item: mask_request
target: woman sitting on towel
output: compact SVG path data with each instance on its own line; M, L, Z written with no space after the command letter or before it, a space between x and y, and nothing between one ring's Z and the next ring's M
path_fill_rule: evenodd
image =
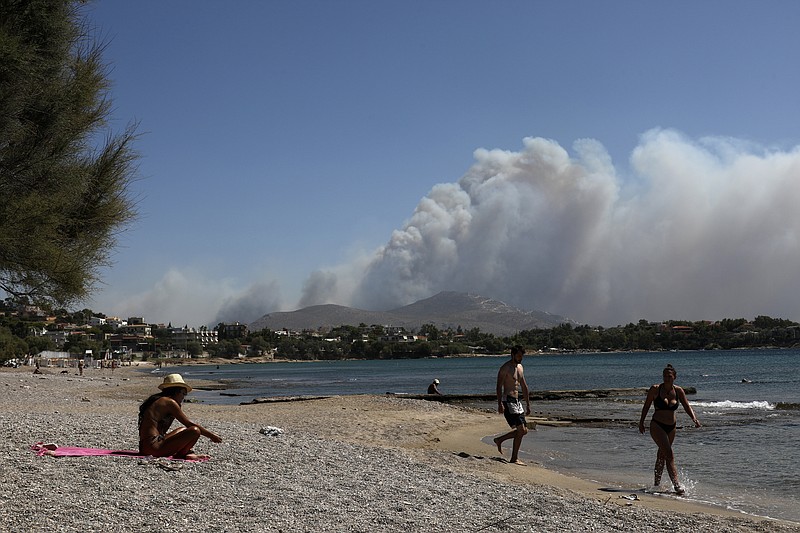
M222 439L216 434L189 420L182 410L181 405L185 397L192 389L183 379L180 374L168 374L160 386L161 392L153 395L143 402L139 410L139 450L142 455L150 455L156 457L172 456L177 458L190 460L207 459L208 455L197 455L192 448L201 435L218 444ZM176 419L185 426L169 432L170 427Z

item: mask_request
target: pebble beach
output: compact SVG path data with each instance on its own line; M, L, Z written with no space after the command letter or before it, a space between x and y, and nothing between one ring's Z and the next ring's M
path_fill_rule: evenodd
M36 442L52 442L59 445L135 450L138 442L136 422L139 403L156 391L161 379L129 366L114 370L89 370L84 377L47 368L40 376L25 368L0 371L0 476L0 531L143 531L351 532L516 531L658 531L777 532L800 531L798 524L747 516L668 498L644 495L633 501L578 479L565 477L534 465L522 467L505 463L494 448L481 442L483 436L506 431L500 416L432 402L381 396L344 396L311 400L245 405L208 405L186 401L185 414L224 438L220 445L201 438L195 450L212 456L206 463L125 457L39 457L29 449Z

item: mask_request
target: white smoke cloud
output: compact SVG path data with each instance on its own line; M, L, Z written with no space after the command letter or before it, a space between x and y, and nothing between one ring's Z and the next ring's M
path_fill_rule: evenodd
M318 270L311 274L304 284L302 292L303 294L298 304L299 308L335 301L338 282L338 278L335 273Z
M123 298L115 297L111 294L104 296L110 303L101 307L105 313L125 318L132 316L141 316L149 323L172 323L175 327L186 325L196 327L206 325L215 326L219 321L248 323L268 312L280 309L280 292L275 281L256 281L249 287L243 290L235 288L230 280L211 279L191 269L180 269L172 267L151 288L141 293Z
M268 312L272 312L281 309L280 289L275 281L269 282L256 282L240 293L226 298L214 319L214 326L220 322L229 323L238 322L247 324L256 320Z
M104 313L125 318L132 316L140 316L150 323L169 323L176 320L175 326L187 324L193 327L206 324L211 317L208 309L217 309L220 304L223 290L217 285L211 283L194 272L182 270L172 267L151 288L137 294L124 297L107 294L102 295L105 302L112 298L112 302L101 306Z
M321 269L313 272L305 282L302 289L302 295L298 303L298 309L314 305L330 303L347 305L351 302L353 293L359 284L364 273L372 262L374 257L374 252L353 252L354 257L349 263L327 269Z
M800 211L793 205L800 196L800 149L768 151L736 139L710 138L693 141L671 130L653 130L643 135L630 160L631 176L620 177L604 147L594 140L576 141L571 155L554 141L526 137L521 152L477 149L474 164L458 182L436 185L419 204L410 219L374 255L365 269L360 265L340 266L338 276L319 271L307 284L303 302L308 306L321 296L339 295L340 302L368 309L391 309L445 290L479 293L527 309L539 309L565 315L585 323L612 325L638 320L679 319L751 318L760 314L800 319L800 280L793 271L800 260ZM349 280L357 280L352 289L340 286L339 280L346 271Z

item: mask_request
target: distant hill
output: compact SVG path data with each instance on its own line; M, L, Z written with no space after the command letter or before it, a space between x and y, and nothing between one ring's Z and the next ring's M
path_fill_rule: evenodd
M464 331L477 327L480 331L498 336L510 336L522 330L553 327L563 323L575 323L564 317L540 311L525 311L495 300L477 295L446 291L403 307L384 312L370 311L330 304L312 306L295 311L269 313L248 325L251 332L263 329L278 330L286 329L293 330L328 328L344 325L372 324L401 326L409 330L417 330L424 324L432 324L440 329L461 327Z

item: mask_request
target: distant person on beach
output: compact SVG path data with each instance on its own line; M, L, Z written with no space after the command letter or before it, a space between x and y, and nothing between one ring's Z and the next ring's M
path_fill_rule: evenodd
M78 361L79 376L83 376L84 368L84 360L83 361L82 359Z
M438 379L434 379L430 385L429 385L427 390L427 394L435 394L440 395L441 393L438 388L438 386L440 382Z
M654 469L654 486L659 488L665 464L676 494L682 494L686 491L679 483L672 445L676 434L677 421L676 414L679 405L683 406L684 410L690 417L698 429L701 425L687 399L685 391L674 383L678 373L672 365L668 364L663 371L663 383L650 386L642 411L639 426L640 433L644 434L645 430L644 422L651 405L655 408L650 427L650 435L659 448Z
M197 454L191 449L202 435L217 443L223 441L218 435L189 420L182 410L181 405L185 397L193 389L183 381L181 374L169 374L164 377L164 381L159 387L162 392L152 395L141 404L139 411L139 450L142 455L150 455L156 457L172 456L178 458L192 460L208 458L208 456ZM184 427L169 431L170 426L176 418Z
M530 406L529 391L524 375L522 360L525 352L521 346L514 346L511 351L511 359L503 364L498 372L496 389L499 413L504 414L506 421L513 430L493 440L502 456L502 442L513 438L512 454L510 459L511 463L523 466L526 464L518 459L518 455L522 440L528 431L525 415L530 415ZM520 387L525 403L524 410L520 397Z

